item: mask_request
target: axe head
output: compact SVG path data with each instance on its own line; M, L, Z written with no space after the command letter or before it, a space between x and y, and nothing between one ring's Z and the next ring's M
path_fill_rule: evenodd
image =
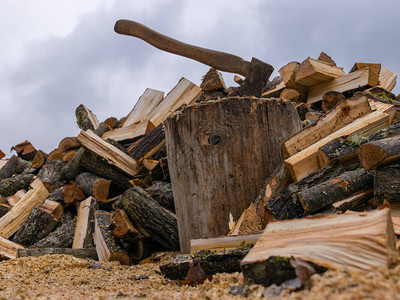
M253 57L249 66L249 68L243 84L230 94L228 96L252 96L261 97L263 88L268 81L274 69L272 66L258 59Z

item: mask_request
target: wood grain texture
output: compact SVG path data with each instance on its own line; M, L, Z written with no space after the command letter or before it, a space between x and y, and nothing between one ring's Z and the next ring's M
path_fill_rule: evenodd
M342 68L339 68L322 61L310 58L308 58L302 62L296 72L295 79L295 83L307 86L312 86L319 83L335 78L345 75L345 74Z
M223 235L229 232L228 224L230 211L236 221L242 212L253 202L261 188L263 182L281 162L280 143L285 139L301 129L301 122L292 103L283 101L258 98L226 98L221 100L190 106L166 120L165 125L168 159L178 221L181 247L181 251L185 252L189 251L189 239Z

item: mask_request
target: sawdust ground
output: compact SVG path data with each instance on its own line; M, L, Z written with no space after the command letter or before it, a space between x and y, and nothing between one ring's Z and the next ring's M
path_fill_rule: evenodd
M250 286L248 298L230 295L230 286L239 286L243 284L243 278L241 273L229 274L217 274L213 276L212 280L196 287L186 286L180 286L175 282L165 278L159 272L158 264L172 261L174 253L166 253L159 256L160 262L131 266L122 266L117 263L101 263L80 259L65 255L48 255L41 257L29 257L0 262L0 299L136 299L140 298L149 299L256 299L262 296L264 288L258 285ZM311 278L309 290L290 293L286 290L280 298L308 299L400 299L400 266L392 270L370 272L329 271L322 275L315 275Z

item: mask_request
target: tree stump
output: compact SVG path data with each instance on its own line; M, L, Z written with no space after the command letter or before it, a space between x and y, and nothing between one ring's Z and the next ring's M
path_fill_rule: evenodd
M235 221L257 196L265 180L282 162L280 146L283 141L301 129L301 122L292 103L275 99L247 98L233 97L189 106L172 116L165 121L165 129L169 168L175 201L181 251L188 252L190 239L226 235L229 231L228 225L231 212Z

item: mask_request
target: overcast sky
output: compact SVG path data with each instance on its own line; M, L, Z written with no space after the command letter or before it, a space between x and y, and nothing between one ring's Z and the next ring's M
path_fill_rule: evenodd
M349 71L354 62L378 62L395 73L400 73L400 16L400 0L325 1L321 0L217 0L210 1L126 0L0 0L0 102L1 106L0 131L0 148L9 158L11 146L27 139L37 148L48 152L56 148L60 140L67 136L75 136L79 133L74 114L76 106L83 104L92 110L101 122L111 115L120 118L128 114L146 87L169 92L182 76L199 85L202 77L210 68L194 61L161 51L138 39L117 34L112 30L117 19L131 19L172 37L185 42L238 55L247 60L256 57L272 65L276 70L272 76L276 76L279 68L291 61L302 61L310 56L316 58L322 50L329 54L345 72ZM228 85L233 85L233 74L222 73ZM397 95L400 91L397 86L394 91Z

